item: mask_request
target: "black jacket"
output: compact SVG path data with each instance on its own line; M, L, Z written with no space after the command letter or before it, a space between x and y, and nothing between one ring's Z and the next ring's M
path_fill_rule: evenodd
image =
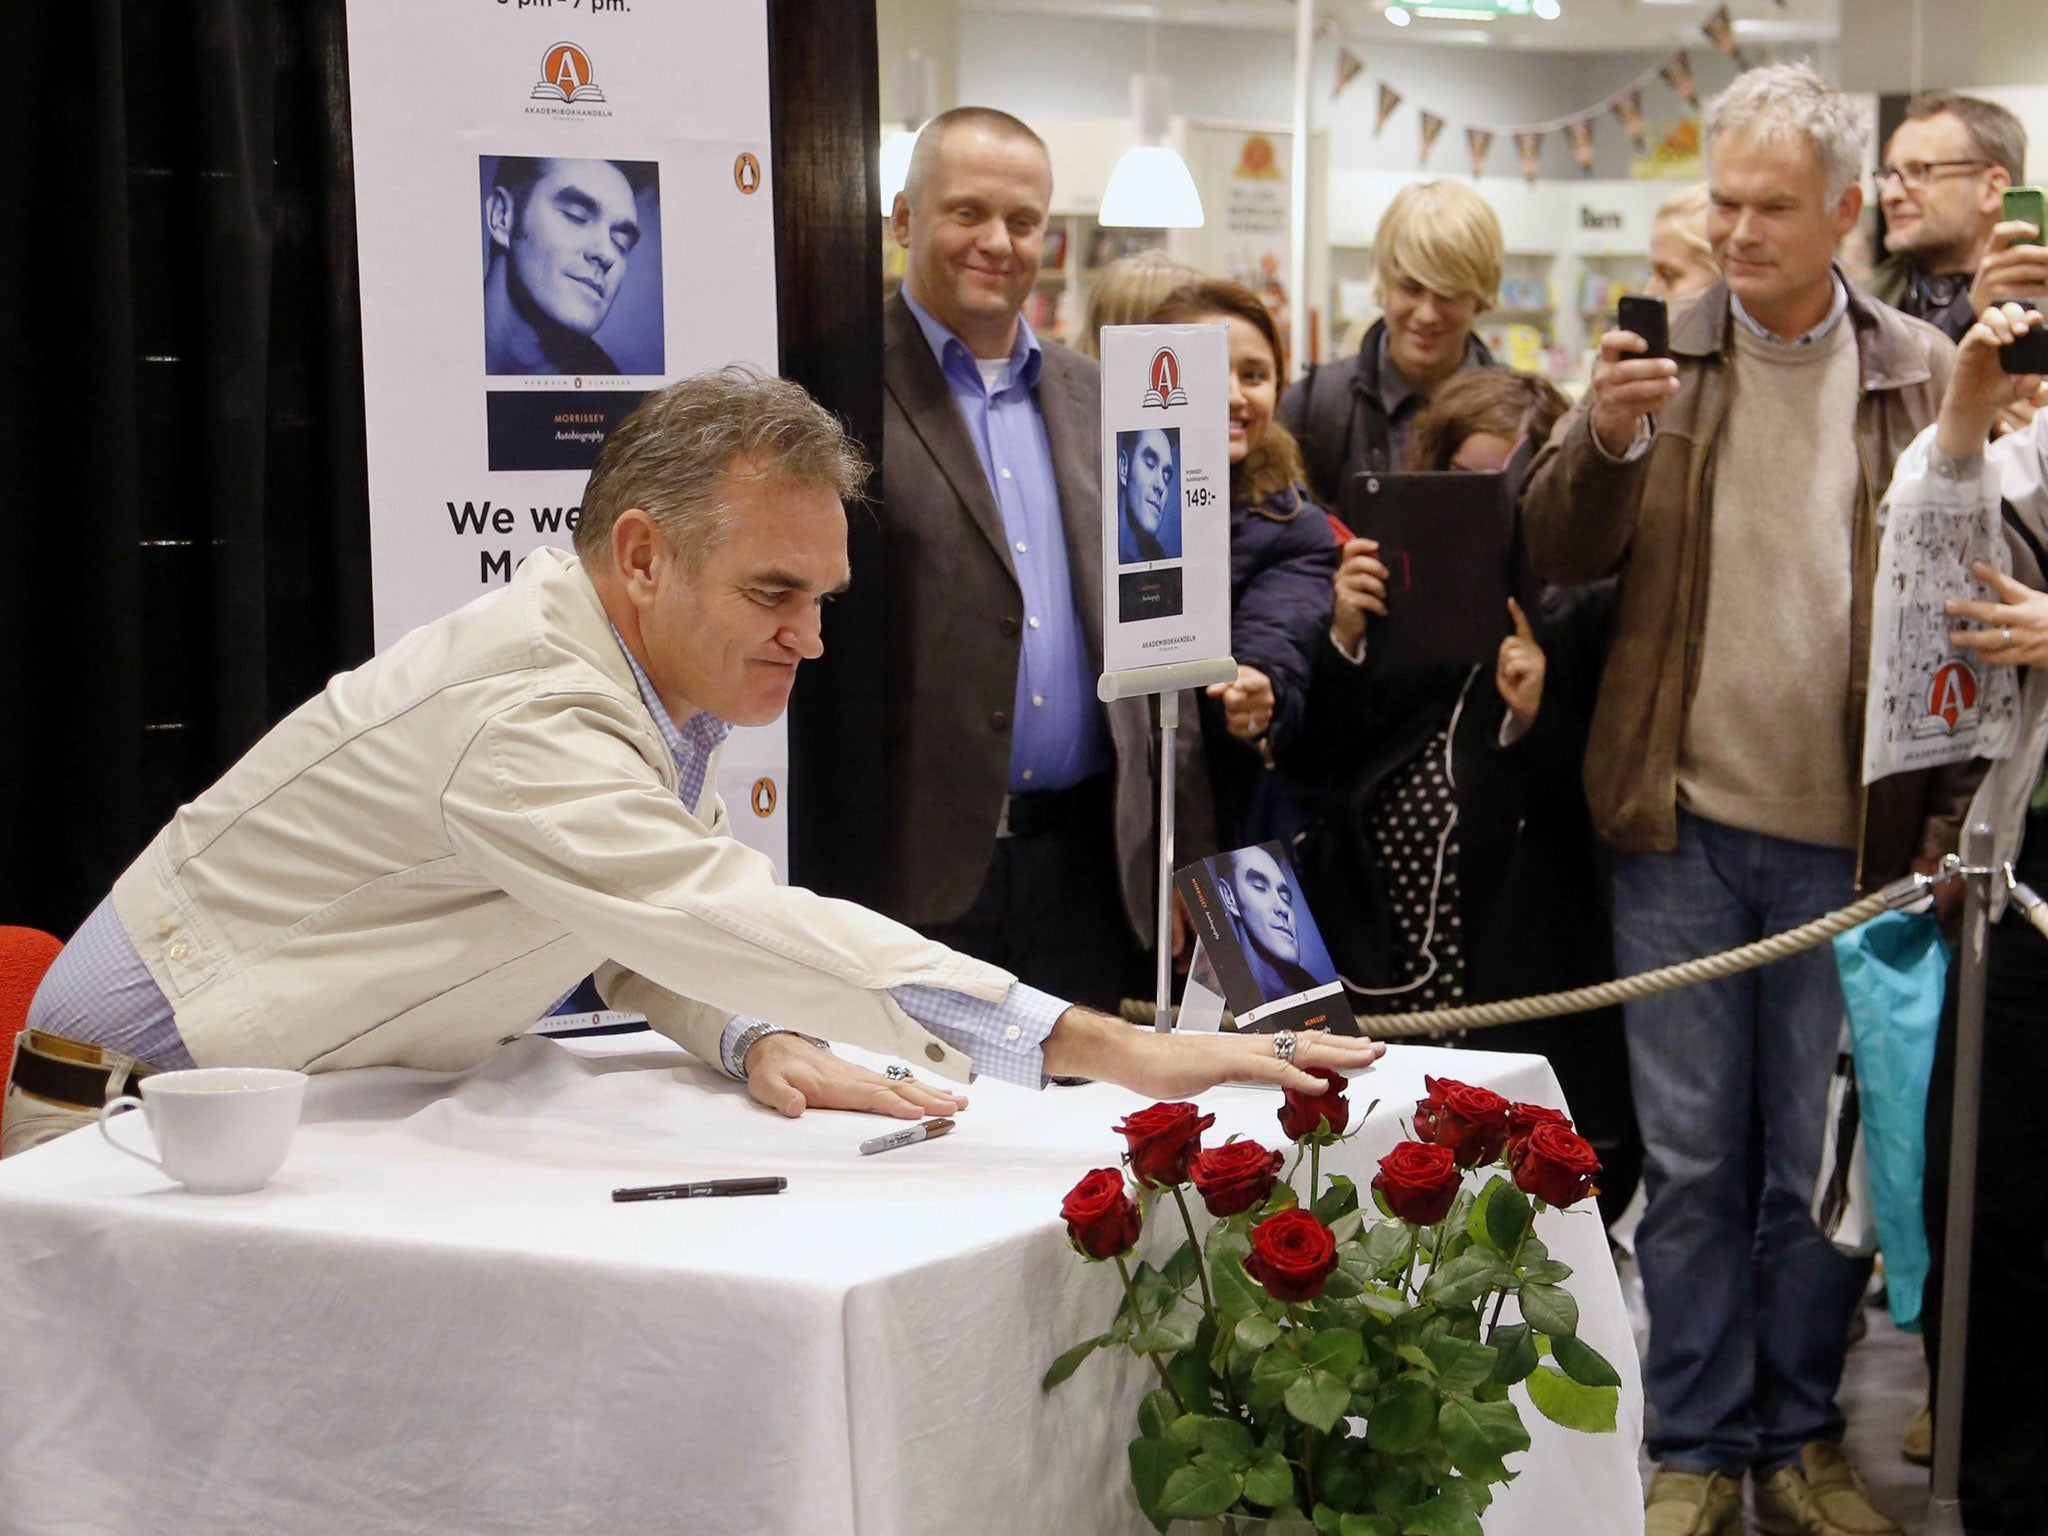
M1272 681L1276 704L1267 736L1275 751L1301 728L1312 665L1319 643L1326 648L1339 553L1333 530L1321 508L1297 485L1274 495L1259 507L1233 506L1230 516L1232 644L1235 661L1266 673ZM1277 782L1257 746L1229 735L1220 700L1199 694L1203 738L1215 804L1217 847L1227 849L1292 834L1299 820L1292 790Z

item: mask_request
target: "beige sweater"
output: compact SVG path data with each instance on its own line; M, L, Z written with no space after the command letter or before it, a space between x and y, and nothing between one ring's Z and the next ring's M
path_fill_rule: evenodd
M1678 768L1678 802L1685 810L1719 823L1824 847L1856 846L1857 784L1845 702L1850 676L1849 638L1853 572L1853 522L1859 479L1854 430L1860 365L1852 326L1844 321L1808 347L1765 342L1737 323L1734 392L1715 455L1708 606L1698 683L1686 717Z

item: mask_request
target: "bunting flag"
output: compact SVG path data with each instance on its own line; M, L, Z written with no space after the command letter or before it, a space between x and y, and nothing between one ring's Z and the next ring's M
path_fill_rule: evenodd
M1485 162L1494 138L1493 132L1488 129L1468 126L1466 130L1471 163L1472 175L1476 178L1483 175Z
M1733 60L1739 70L1747 70L1750 66L1740 47L1734 32L1729 11L1726 5L1722 6L1702 24L1701 31L1713 45Z
M1444 118L1425 109L1419 111L1420 129L1420 149L1418 164L1425 166L1434 145L1447 123Z
M1393 88L1382 80L1378 85L1378 100L1375 127L1373 133L1374 138L1378 138L1386 123L1404 98Z
M1631 88L1613 103L1612 111L1638 153L1647 153L1647 131L1642 112L1642 93L1639 87Z
M1564 130L1572 156L1584 175L1591 176L1595 162L1594 120L1591 116L1566 123Z
M1514 139L1521 169L1526 180L1532 183L1537 179L1539 173L1544 132L1539 129L1515 131Z
M1659 70L1659 75L1669 87L1696 111L1699 107L1698 91L1690 69L1688 55L1683 49L1674 54Z
M1339 49L1332 99L1336 99L1364 69L1364 62L1352 49L1347 46Z

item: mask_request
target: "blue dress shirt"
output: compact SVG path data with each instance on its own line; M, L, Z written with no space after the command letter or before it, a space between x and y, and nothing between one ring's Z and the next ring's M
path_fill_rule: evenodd
M1023 596L1026 615L1014 706L1008 784L1011 794L1069 788L1114 766L1114 751L1095 688L1096 680L1074 596L1052 454L1035 391L1043 363L1042 345L1022 316L1008 364L992 385L986 382L969 347L919 305L906 288L903 297L931 347L972 440L1002 518L1009 557Z

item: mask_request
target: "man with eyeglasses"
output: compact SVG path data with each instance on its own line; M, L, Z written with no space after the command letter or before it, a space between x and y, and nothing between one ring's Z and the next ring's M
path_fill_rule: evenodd
M2028 225L2000 223L2001 193L2024 178L2026 133L2014 114L1989 101L1945 91L1915 95L1887 147L1874 187L1884 215L1886 259L1872 276L1871 291L1880 299L1960 340L1982 309L1994 303L2048 293L2048 252L2014 244L2038 236Z

